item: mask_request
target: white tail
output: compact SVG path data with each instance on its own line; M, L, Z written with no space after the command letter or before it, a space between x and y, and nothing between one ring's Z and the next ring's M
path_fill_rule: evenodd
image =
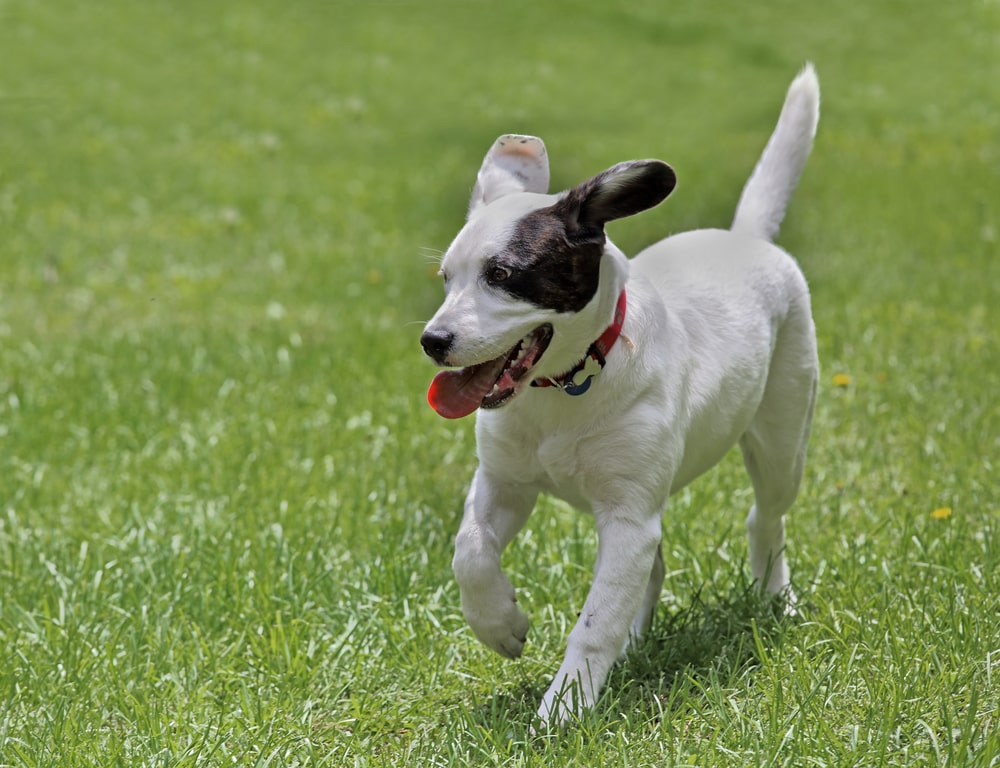
M738 204L731 230L772 241L778 232L788 204L810 153L818 122L820 93L818 79L812 65L807 64L790 86L777 124L753 172L745 186Z

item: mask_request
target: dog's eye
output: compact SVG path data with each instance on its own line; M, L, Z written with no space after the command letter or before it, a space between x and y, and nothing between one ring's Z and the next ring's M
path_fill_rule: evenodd
M501 266L494 266L489 268L486 274L487 281L491 284L496 284L504 282L510 277L511 273L509 269Z

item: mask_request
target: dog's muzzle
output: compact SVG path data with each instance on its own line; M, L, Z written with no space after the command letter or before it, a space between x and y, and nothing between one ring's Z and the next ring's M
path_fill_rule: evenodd
M461 418L480 408L496 408L503 405L520 392L531 379L531 372L552 340L553 330L551 324L546 323L530 332L499 356L473 365L441 371L435 377L428 392L428 402L439 414L448 418ZM453 333L425 332L420 339L426 353L441 365L447 365L447 359L454 341Z
M432 331L428 330L421 335L420 342L426 355L432 359L439 365L445 365L447 356L451 348L454 341L454 334L447 331Z

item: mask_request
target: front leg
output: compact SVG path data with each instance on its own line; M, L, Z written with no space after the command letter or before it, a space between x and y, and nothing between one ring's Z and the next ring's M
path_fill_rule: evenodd
M578 621L568 638L566 656L539 708L538 715L543 723L562 723L592 706L613 665L626 646L630 632L650 583L659 548L661 525L657 514L641 515L637 518L633 511L618 508L595 512L598 531L598 553L593 582Z
M538 493L510 483L495 482L480 468L476 473L466 500L463 518L456 540L453 568L460 590L463 613L478 639L488 647L507 658L518 658L522 653L529 624L527 616L517 607L514 588L500 569L501 553L525 523L533 508Z

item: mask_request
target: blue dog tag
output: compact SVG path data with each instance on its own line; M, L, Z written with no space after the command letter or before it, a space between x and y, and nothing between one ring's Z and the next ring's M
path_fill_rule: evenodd
M578 384L574 382L567 382L563 384L563 391L572 396L578 396L587 392L594 377L590 374L582 383Z
M604 364L602 359L596 359L589 355L582 363L579 369L573 372L572 376L562 383L562 387L563 391L572 396L578 396L587 392L591 385L594 376L602 371ZM587 377L577 384L576 378L582 375Z

